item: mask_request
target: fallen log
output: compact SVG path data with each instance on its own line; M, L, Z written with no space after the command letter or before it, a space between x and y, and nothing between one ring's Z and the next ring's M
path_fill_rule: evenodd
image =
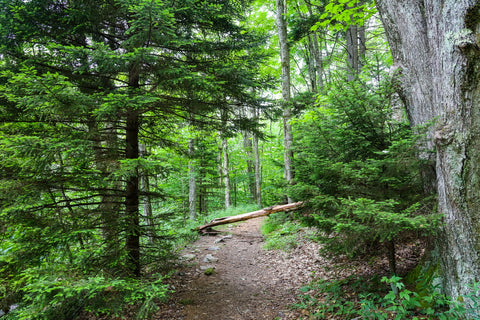
M220 225L233 223L255 218L269 215L277 212L297 209L302 206L303 202L298 202L289 204L281 205L277 205L266 208L260 210L242 214L238 215L219 218L214 219L208 223L201 226L195 228L194 230L200 232L204 232L210 228L216 226Z

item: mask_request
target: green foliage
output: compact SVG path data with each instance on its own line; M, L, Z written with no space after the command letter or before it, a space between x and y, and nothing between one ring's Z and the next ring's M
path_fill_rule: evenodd
M8 314L8 319L22 320L31 319L60 319L73 319L86 312L92 312L97 314L122 316L126 309L133 308L136 312L136 319L146 319L158 308L156 303L165 298L168 292L167 286L162 284L163 276L157 275L144 280L113 278L100 275L92 277L86 277L75 274L74 270L60 270L53 263L39 268L25 270L16 280L18 286L21 286L22 300L17 302L18 306L14 311Z
M307 112L294 123L296 160L296 184L290 188L290 194L295 199L308 201L308 208L304 219L308 224L315 225L325 233L321 239L327 244L326 249L332 252L339 252L351 255L374 253L379 244L393 241L405 234L429 235L439 226L441 219L439 215L430 214L433 199L423 193L422 168L428 164L419 159L419 154L426 150L419 150L421 135L413 133L406 122L394 119L393 112L390 105L391 89L387 84L371 85L360 80L352 82L341 83L327 95L319 97L317 108Z
M346 30L349 25L364 25L366 21L372 17L377 11L373 1L355 0L330 0L328 4L325 7L325 12L320 16L321 21L318 22L310 28L314 31L321 27L325 27L327 26L335 31Z
M0 272L5 300L22 295L21 307L16 311L20 318L29 313L39 318L73 318L72 313L90 308L99 312L117 313L116 305L138 302L140 318L152 311L154 298L165 296L164 288L155 280L142 282L140 275L155 272L171 259L176 239L185 237L186 231L177 232L184 197L180 196L182 167L187 162L179 156L183 141L179 137L187 119L190 125L201 128L204 136L209 136L224 124L217 116L220 111L234 115L238 104L259 107L260 101L254 92L265 86L269 77L258 75L258 67L266 56L262 49L266 38L261 33L244 28L244 7L235 1L201 1L182 0L175 2L132 0L104 1L0 0L0 143ZM197 158L202 159L203 180L201 186L216 184L215 143L205 138L206 149L201 147ZM227 124L229 133L253 129L257 125L244 117L230 118ZM150 216L141 215L142 200L150 199L155 212ZM138 155L138 143L147 144L152 149L142 157ZM112 310L101 310L107 304L104 298L112 299ZM150 188L141 188L144 177L150 178ZM113 291L107 294L103 291L110 286Z
M370 284L366 281L360 280L356 280L352 279L347 279L329 282L324 280L316 280L301 288L300 302L292 306L295 308L308 310L310 314L309 319L328 319L332 318L339 319L352 319L359 315L358 309L358 302L355 296L356 291L363 292L369 290L373 290L373 287L365 287L365 284Z
M394 276L390 278L384 277L379 281L375 279L370 280L349 278L330 282L323 280L317 280L301 288L300 302L292 307L308 310L310 314L309 319L346 319L358 318L376 320L430 319L434 320L461 319L479 319L471 313L478 305L478 297L468 297L473 299L473 308L467 309L463 303L453 302L430 286L428 295L423 295L406 287L402 282L400 277ZM389 289L385 294L381 283L387 284ZM478 288L478 284L474 284L472 288L474 293Z
M380 243L393 240L404 232L413 231L427 235L439 226L441 217L439 216L427 216L417 214L418 204L399 212L395 207L399 204L392 201L376 201L372 199L360 198L355 199L327 199L327 206L334 206L338 208L334 216L325 216L321 214L313 215L314 223L329 234L319 238L326 244L328 249L335 252L343 252L349 255L354 255L366 252L365 244ZM318 201L322 205L321 201L318 196L314 201ZM331 237L332 234L341 236Z
M285 213L281 212L269 216L262 226L261 229L262 234L266 237L265 241L264 248L268 250L283 250L287 251L295 248L298 244L298 233L301 227L298 223L293 222L289 216Z
M382 320L391 319L399 320L404 319L438 319L442 320L453 319L479 319L472 312L478 305L478 296L472 300L474 305L473 309L467 308L463 303L455 302L440 294L436 288L429 288L427 295L423 294L407 289L401 281L400 277L394 276L390 278L383 277L381 281L390 285L392 289L381 299L377 298L373 299L371 295L364 296L361 302L361 306L360 314L367 319L378 319ZM475 292L475 288L478 288L478 284L474 284L471 292Z
M215 269L213 268L207 268L204 272L205 275L209 276L215 274Z

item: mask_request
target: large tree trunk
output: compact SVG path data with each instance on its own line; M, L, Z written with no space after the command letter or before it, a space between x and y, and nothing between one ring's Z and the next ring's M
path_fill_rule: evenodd
M280 47L280 54L282 70L282 94L284 106L283 109L283 121L284 143L284 176L288 183L293 182L293 154L291 148L293 139L291 123L292 113L290 104L291 96L290 64L290 53L287 34L286 9L285 0L276 0L276 21ZM289 197L287 202L291 203L292 201Z
M469 0L378 0L377 5L384 24L393 54L402 96L407 106L408 114L412 125L424 124L437 118L435 127L430 130L428 144L436 147L436 163L438 202L438 210L445 215L445 225L438 236L438 243L440 250L441 269L446 293L455 299L469 291L468 285L480 278L479 254L480 248L480 198L478 194L480 189L479 165L480 151L479 129L480 125L480 73L480 57L479 42L480 22L479 1Z

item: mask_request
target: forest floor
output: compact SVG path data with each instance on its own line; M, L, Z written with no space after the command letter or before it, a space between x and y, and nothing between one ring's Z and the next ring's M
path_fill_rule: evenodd
M182 251L183 262L179 264L177 271L168 281L171 287L175 292L167 303L163 304L154 319L169 320L177 319L190 320L246 320L275 319L288 320L309 318L305 311L292 309L291 306L296 302L302 286L309 283L313 279L337 280L353 274L364 276L370 273L377 273L386 270L387 261L378 261L373 271L371 265L365 268L365 263L355 263L339 260L333 261L319 254L320 245L299 235L297 246L289 251L267 250L263 248L264 240L259 229L264 218L257 218L234 225L221 228L223 233L213 236L203 236Z
M224 232L215 236L201 236L198 240L187 247L182 254L184 262L173 276L168 280L175 291L169 303L165 304L155 318L164 320L177 319L191 320L196 319L202 320L291 319L299 319L300 315L291 310L289 306L295 302L298 290L302 285L309 282L313 271L321 274L329 263L318 254L318 245L314 243L301 243L289 252L274 250L267 251L263 247L264 242L260 230L262 218L256 218L228 227L216 227ZM214 273L210 275L205 274L208 267Z

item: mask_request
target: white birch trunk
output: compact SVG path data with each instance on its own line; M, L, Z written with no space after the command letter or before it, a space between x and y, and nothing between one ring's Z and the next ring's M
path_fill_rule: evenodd
M440 251L441 274L446 292L454 299L467 293L469 284L480 279L479 255L480 251L480 178L479 173L480 165L480 52L479 47L480 13L478 0L377 0L377 6L382 17L395 61L402 96L406 103L410 120L412 125L424 124L437 118L435 127L429 132L429 146L436 146L436 163L438 202L438 210L445 215L445 225L438 236L438 243Z

